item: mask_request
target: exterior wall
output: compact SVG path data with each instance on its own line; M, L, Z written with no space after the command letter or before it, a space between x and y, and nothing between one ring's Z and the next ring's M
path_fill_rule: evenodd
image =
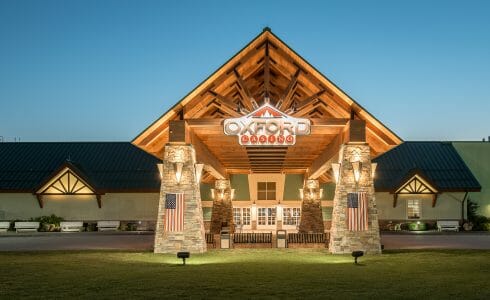
M479 208L478 213L490 218L490 142L452 142L453 145L478 181L482 187L481 192L475 192L469 193L469 198L473 201L479 204Z
M0 193L0 219L9 220L14 220L18 219L23 220L41 216L54 214L68 220L94 221L101 220L116 220L155 221L157 216L159 193L111 193L102 196L102 206L99 210L95 196L76 195L52 195L43 197L44 203L44 208L40 208L37 200L35 196L29 193Z
M421 220L461 220L461 202L464 197L464 193L443 193L438 196L436 206L432 207L432 195L399 195L398 198L396 207L393 207L393 194L382 192L377 192L376 197L379 220L407 220L407 199L421 199L422 203Z
M249 189L248 176L245 174L234 174L230 175L230 183L232 188L235 189L235 196L233 200L242 201L249 201L250 199L250 193Z

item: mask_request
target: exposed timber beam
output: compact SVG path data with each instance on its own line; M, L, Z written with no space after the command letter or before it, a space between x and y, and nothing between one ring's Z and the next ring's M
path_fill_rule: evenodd
M296 108L297 110L294 115L300 115L304 114L304 110L309 106L313 104L313 102L317 100L319 96L321 96L324 92L325 94L325 90L322 90L300 102Z
M244 106L250 111L251 111L253 107L252 104L251 99L252 101L253 97L250 91L247 87L242 77L235 68L234 68L233 72L237 80L237 83L239 87L239 91L244 93L244 95L242 95L243 101Z
M225 167L221 163L212 153L208 148L199 138L195 133L191 132L190 135L192 144L195 150L196 154L196 160L200 163L204 163L204 170L211 174L211 175L217 179L227 179L227 173Z
M208 94L209 93L218 100L219 100L219 103L215 103L218 108L222 108L223 111L229 114L234 117L238 117L242 115L242 114L237 111L237 107L233 101L228 99L225 97L217 93L212 90L208 90Z
M300 68L298 68L294 75L292 77L289 83L280 100L281 102L279 106L279 110L284 111L291 103L292 97L294 94L294 89L296 85L300 72Z
M366 139L365 131L366 125L365 121L361 120L349 120L348 124L343 130L343 132L339 134L313 162L309 170L309 179L316 179L326 172L331 168L331 164L338 161L340 148L342 144L351 142L354 143L364 143Z
M264 71L264 96L266 97L270 97L270 65L269 46L269 42L266 42L265 51Z
M339 134L315 160L314 160L309 169L309 179L317 179L323 174L327 172L331 166L331 164L338 161L339 150L342 143L342 135Z

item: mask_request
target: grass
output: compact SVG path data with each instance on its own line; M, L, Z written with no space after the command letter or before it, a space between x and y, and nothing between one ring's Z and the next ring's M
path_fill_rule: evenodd
M388 252L382 255L361 257L359 265L354 265L352 256L332 256L324 250L293 249L238 249L211 251L203 255L192 255L185 267L172 255L157 255L147 252L115 252L111 251L0 253L0 299L82 298L86 299L129 298L277 298L324 298L340 299L353 298L440 299L447 298L490 299L490 251L420 251Z

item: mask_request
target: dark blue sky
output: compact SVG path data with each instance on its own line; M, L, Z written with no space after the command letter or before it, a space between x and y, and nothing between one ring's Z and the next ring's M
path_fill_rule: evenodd
M134 137L239 50L267 26L284 41L405 140L478 140L490 134L490 1L181 1L30 1L0 0L0 135L10 142L17 136L23 141L69 141L130 140Z

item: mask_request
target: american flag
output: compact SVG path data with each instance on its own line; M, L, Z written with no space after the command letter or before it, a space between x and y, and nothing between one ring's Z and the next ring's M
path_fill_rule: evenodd
M170 193L165 195L165 231L170 232L183 231L184 225L184 193Z
M360 192L356 193L348 193L347 206L348 211L347 216L348 230L353 231L363 231L368 229L368 217L367 212L368 206L367 197L365 192Z

